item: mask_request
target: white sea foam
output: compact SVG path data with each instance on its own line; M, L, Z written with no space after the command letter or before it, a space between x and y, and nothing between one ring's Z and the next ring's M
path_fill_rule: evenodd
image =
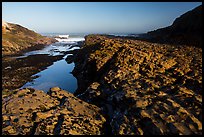
M55 38L55 39L60 42L75 42L82 41L86 40L82 37L74 37L72 38L65 39Z
M58 40L58 42L51 44L47 46L45 46L45 48L38 50L36 50L24 53L24 55L16 57L13 58L22 58L26 57L30 55L43 54L48 54L52 56L62 55L65 53L62 53L68 51L78 49L80 48L74 45L77 45L77 42L82 41L86 40L85 39L84 37L80 36L73 36L71 35L68 39L56 38L54 39ZM54 36L58 36L60 35L56 35Z
M58 35L58 37L63 38L64 38L68 39L69 35Z

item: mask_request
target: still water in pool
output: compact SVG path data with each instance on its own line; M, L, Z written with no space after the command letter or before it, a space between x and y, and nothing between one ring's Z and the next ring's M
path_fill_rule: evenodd
M63 59L55 62L44 70L32 76L34 77L38 77L36 78L22 86L21 88L26 88L28 87L37 89L42 90L46 92L48 92L51 87L57 86L72 93L74 93L77 88L77 80L71 73L75 66L73 62L69 64L65 61L66 57L70 55L72 54L66 54ZM59 55L63 53L63 51L67 51L77 49L80 47L76 47L77 43L77 42L82 41L85 39L83 38L79 38L77 39L73 39L76 41L66 40L62 40L56 43L52 44L41 50L32 51L24 54L24 55L20 57L24 57L35 54L49 54L50 56L54 56Z

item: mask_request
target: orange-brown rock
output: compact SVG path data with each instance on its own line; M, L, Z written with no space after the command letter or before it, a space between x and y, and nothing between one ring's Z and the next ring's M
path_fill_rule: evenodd
M2 98L2 134L5 135L67 135L93 135L91 134L97 135L102 134L103 129L103 125L106 120L101 114L100 110L97 106L89 104L77 98L67 91L62 90L57 87L55 87L50 90L48 94L40 90L28 89L15 90L12 95L6 96L5 94Z
M2 21L2 54L3 56L8 55L12 55L21 53L24 51L25 51L42 48L45 45L51 44L52 43L57 41L55 39L46 37L39 34L33 31L21 26L17 24L7 23L9 22Z
M75 54L75 60L76 66L73 72L79 82L79 88L75 94L80 98L103 108L104 112L108 115L107 120L109 123L112 134L130 134L139 135L154 134L158 135L173 134L180 134L184 135L195 134L202 134L202 49L197 47L182 45L172 45L153 43L137 40L130 40L97 35L88 35L86 37L85 44L79 52Z

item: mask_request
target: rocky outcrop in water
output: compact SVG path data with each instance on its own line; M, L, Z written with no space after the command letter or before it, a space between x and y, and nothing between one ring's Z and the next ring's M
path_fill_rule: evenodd
M19 54L25 51L33 50L35 49L39 49L43 47L56 41L55 39L46 37L39 34L33 31L19 25L15 24L9 23L2 21L2 54L3 56L8 55Z
M126 134L143 135L149 134L154 135L172 135L177 134L181 135L202 134L202 49L191 46L181 45L170 45L153 43L137 40L128 40L118 38L114 38L98 35L87 35L85 41L85 45L76 54L74 58L76 66L72 73L77 77L78 83L78 89L75 94L76 95L83 100L101 107L106 116L108 130L110 134L116 134L128 135Z
M164 28L163 28L149 32L143 36L150 40L154 42L170 43L177 44L182 44L192 46L202 47L202 4L194 9L190 11L189 11L177 18L176 19L171 26Z
M43 91L31 89L18 89L13 91L12 95L2 95L2 134L5 135L94 135L98 135L102 134L103 129L102 129L105 119L101 114L100 109L94 105L89 104L77 98L70 93L57 87L53 87L47 94Z

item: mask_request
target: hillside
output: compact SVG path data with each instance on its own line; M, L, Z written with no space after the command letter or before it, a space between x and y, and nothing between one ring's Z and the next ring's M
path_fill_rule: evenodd
M191 45L199 47L202 47L202 4L194 9L190 11L189 11L177 18L175 20L171 26L165 28L161 28L153 31L148 32L145 36L146 37L150 40L154 42L170 43L175 44L180 44Z
M19 25L15 24L9 23L2 21L2 55L11 55L16 54L22 52L26 50L30 50L35 48L39 48L43 46L51 43L56 42L56 40L51 38L45 37L33 31Z

